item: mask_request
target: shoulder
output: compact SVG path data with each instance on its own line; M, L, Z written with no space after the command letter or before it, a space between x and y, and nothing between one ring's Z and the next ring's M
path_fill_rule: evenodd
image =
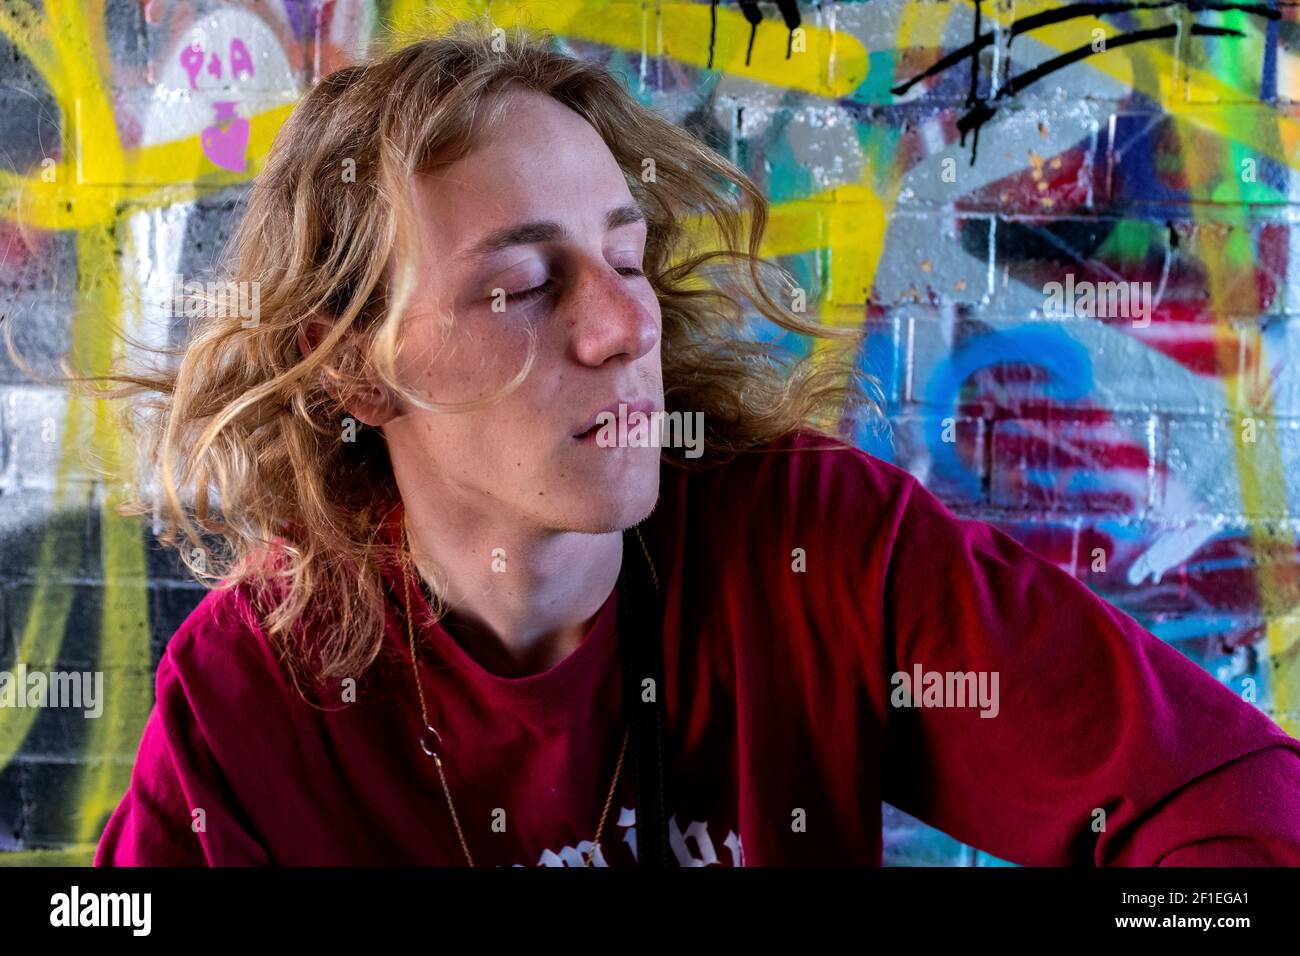
M816 572L798 576L806 591L821 594L828 600L842 594L845 582L852 582L863 600L884 588L919 501L926 502L929 514L948 514L912 474L834 437L812 430L798 430L723 464L696 470L665 468L659 504L647 527L649 539L664 561L675 564L695 579L743 581L757 593L789 585L791 568Z
M743 524L776 525L790 532L849 530L846 521L881 532L896 526L914 495L930 496L911 474L839 439L811 429L799 429L716 467L690 472L676 472L669 480L669 494L677 493L690 510L729 521L737 532Z
M255 711L266 703L268 692L278 696L284 689L285 679L261 622L260 611L268 588L252 578L223 583L209 590L168 641L160 660L157 677L157 698L161 701L183 697L193 706L222 702L224 711L247 703Z

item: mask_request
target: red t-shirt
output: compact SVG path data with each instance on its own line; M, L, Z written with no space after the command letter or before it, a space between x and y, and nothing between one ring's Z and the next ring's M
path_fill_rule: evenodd
M671 854L680 865L881 864L881 800L1000 858L1029 865L1300 864L1300 746L1263 714L1064 572L987 524L958 519L905 471L810 433L799 433L722 467L693 473L664 468L659 505L643 529L664 590L665 772ZM436 770L419 746L420 712L410 667L367 671L358 681L355 702L320 710L301 701L276 662L243 587L207 595L166 647L130 787L100 838L96 865L211 864L465 864ZM448 782L475 865L582 865L607 795L624 732L614 592L577 650L546 672L515 679L488 674L441 626L419 631L421 677L432 720L444 733ZM600 864L629 865L635 861L635 800L630 753L605 823ZM385 637L405 654L406 622L394 601ZM427 610L419 587L411 588L416 610Z

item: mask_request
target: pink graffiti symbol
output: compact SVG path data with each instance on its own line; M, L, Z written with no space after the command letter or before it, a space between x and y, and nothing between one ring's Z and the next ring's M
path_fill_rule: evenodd
M206 60L208 73L217 80L222 77L222 66L220 56L214 51L209 58L200 40L182 48L179 57L180 62L187 75L191 89L197 89L197 78ZM236 80L243 76L253 76L255 72L252 58L244 41L237 37L230 42L229 57L231 78Z
M188 76L191 88L195 90L197 76L205 60L205 53L198 41L182 48L179 59Z
M237 172L243 172L246 167L246 151L250 134L250 124L247 119L239 117L235 112L236 103L231 101L218 101L213 104L216 109L214 125L205 128L200 135L201 146L205 155L218 167Z
M254 69L252 59L247 48L242 39L236 37L231 41L229 54L230 70L232 79L239 79L242 73L253 77Z

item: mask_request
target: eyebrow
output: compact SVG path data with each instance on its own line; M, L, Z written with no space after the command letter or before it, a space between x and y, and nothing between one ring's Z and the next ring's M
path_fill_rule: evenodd
M543 220L524 223L503 228L490 233L472 246L462 257L468 259L480 259L515 245L555 241L570 238L570 234L563 224L553 220ZM632 202L610 209L605 216L605 227L607 231L626 225L645 221L645 214L638 204Z

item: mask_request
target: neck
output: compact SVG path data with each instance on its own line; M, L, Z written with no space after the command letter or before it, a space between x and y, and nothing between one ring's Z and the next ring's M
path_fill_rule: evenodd
M415 567L447 609L442 624L484 670L500 676L519 677L543 671L558 664L578 647L616 583L623 555L622 533L589 534L542 529L463 507L440 509L426 496L404 497L405 518Z

